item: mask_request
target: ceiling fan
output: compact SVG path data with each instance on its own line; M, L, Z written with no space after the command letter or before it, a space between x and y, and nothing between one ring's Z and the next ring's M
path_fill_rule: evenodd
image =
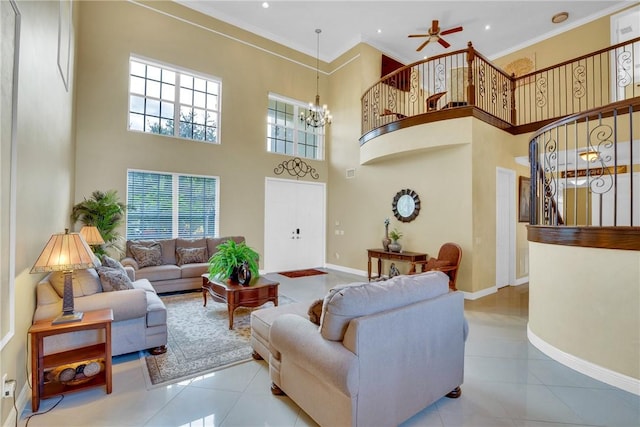
M440 44L445 48L451 47L449 43L440 37L442 36L462 31L463 27L461 26L449 29L444 31L440 31L439 22L438 20L433 20L431 28L428 29L428 33L422 34L412 34L408 35L409 38L420 37L428 37L428 39L419 46L415 51L421 51L428 43L432 41L436 41Z

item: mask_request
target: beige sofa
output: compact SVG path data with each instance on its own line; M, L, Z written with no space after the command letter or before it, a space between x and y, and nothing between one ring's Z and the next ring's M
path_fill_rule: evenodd
M208 272L208 260L217 250L217 246L232 238L237 244L245 241L244 236L229 236L231 237L188 239L127 240L125 257L120 262L125 266L129 266L134 269L136 278L144 278L148 280L158 293L162 293L186 290L200 289L202 284L201 275ZM152 261L150 263L155 265L144 266L141 262L141 255L136 260L135 247L156 248L159 252L159 261L156 263ZM194 259L187 259L184 263L186 256L180 256L181 251L192 248L201 249L199 262L190 262Z
M449 292L448 278L443 272L430 272L411 276L398 276L385 282L357 283L334 288L325 296L322 308L321 327L313 323L302 313L303 304L262 309L252 312L252 334L261 335L268 329L268 358L273 391L283 391L321 426L395 426L446 395L457 398L463 379L464 355L467 326L463 312L463 295L459 292ZM257 345L265 336L256 337L251 339L257 352L263 354L266 348Z
M73 271L74 309L81 312L108 308L113 310L112 337L112 356L148 349L163 350L167 343L167 320L166 307L147 279L136 280L132 269L127 269L127 274L132 281L133 289L104 292L99 276L95 269ZM58 272L47 274L37 285L37 305L33 319L35 321L55 318L62 313L62 274ZM57 335L45 338L44 345L47 354L66 350L90 343L102 341L101 331L91 330L67 334Z

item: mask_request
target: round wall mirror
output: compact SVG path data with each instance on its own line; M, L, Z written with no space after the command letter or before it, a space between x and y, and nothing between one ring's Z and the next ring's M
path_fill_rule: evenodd
M393 200L392 205L393 213L397 219L403 222L409 222L415 219L418 215L420 208L420 200L418 195L415 191L408 189L403 189L396 194Z

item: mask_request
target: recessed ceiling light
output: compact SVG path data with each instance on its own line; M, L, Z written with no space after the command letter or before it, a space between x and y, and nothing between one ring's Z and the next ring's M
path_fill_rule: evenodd
M552 23L559 24L557 23L561 23L567 20L569 16L568 12L562 12L555 14L551 19Z
M267 8L269 8L269 3L265 1L265 2L262 3L262 7L266 9Z
M490 30L491 28L492 27L488 24L486 25L485 26L485 30Z
M379 34L383 33L382 32L382 29L378 29L377 32Z

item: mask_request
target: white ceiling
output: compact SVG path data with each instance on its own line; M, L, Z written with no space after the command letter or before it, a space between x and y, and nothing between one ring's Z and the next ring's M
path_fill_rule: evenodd
M465 48L468 41L472 41L475 49L491 59L508 53L636 3L638 1L541 1L337 1L333 0L307 1L270 0L268 8L262 8L262 1L174 0L179 3L314 57L318 54L316 28L323 30L320 36L320 60L331 61L360 42L365 42L400 61L408 63L445 52L444 48L437 43L429 43L420 53L415 50L424 39L408 39L407 34L426 32L433 19L438 19L442 30L463 25L464 31L443 37L452 45L446 50L451 51ZM561 24L551 24L551 16L562 11L569 12L569 19ZM489 30L485 30L486 25L492 26Z

